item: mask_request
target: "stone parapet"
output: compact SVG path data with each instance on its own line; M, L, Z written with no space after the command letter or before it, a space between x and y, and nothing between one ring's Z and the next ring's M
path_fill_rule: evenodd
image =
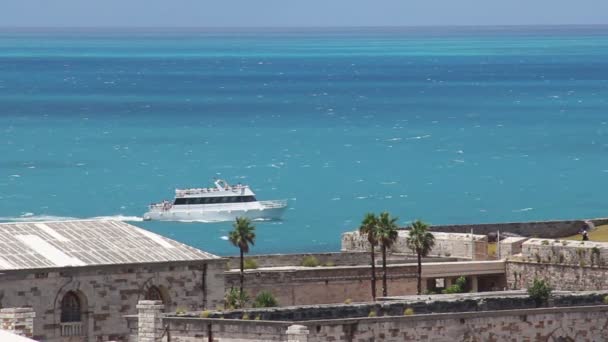
M34 319L36 315L32 308L26 307L22 308L5 308L0 310L0 329L9 331L21 336L28 337L33 337L34 327Z
M488 260L487 248L488 236L466 233L451 233L433 232L435 239L435 245L428 255L434 257L447 257L476 260ZM341 248L342 252L362 252L370 250L370 245L365 236L363 236L357 231L342 233ZM406 240L409 234L409 230L399 230L397 239L391 248L391 253L406 253L413 254L406 244Z
M139 301L136 307L138 311L138 342L158 342L163 335L163 328L162 330L163 321L162 310L164 309L164 305L162 305L162 301L155 301L146 300L142 301Z

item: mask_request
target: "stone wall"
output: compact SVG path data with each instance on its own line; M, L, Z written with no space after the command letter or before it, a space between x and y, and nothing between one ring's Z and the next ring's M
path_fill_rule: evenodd
M502 233L506 232L528 237L534 237L557 238L576 234L588 225L586 221L593 222L596 226L607 223L608 219L591 219L589 220L574 220L552 221L519 222L507 223L470 224L458 225L435 225L430 227L431 231L461 233L470 233L472 229L474 234L481 234L485 235L499 231Z
M329 303L340 303L348 299L355 301L366 301L371 299L370 267L366 266L346 266L342 267L318 267L312 268L296 267L272 270L246 270L245 275L245 290L253 297L263 290L270 291L282 306L291 305L303 305ZM409 265L389 265L388 270L388 285L389 295L402 295L416 293L416 265ZM226 288L239 287L239 271L231 271L225 273ZM382 269L377 267L377 294L382 295Z
M542 239L531 239L523 243L521 256L510 258L506 265L506 273L508 288L527 288L535 278L546 279L555 290L602 290L607 288L605 280L608 276L608 243Z
M461 234L434 232L435 240L435 246L428 255L434 257L447 257L478 260L488 260L487 247L487 236L481 235ZM341 248L342 252L361 252L370 250L370 246L365 236L360 235L357 230L352 232L342 233ZM406 245L406 239L409 234L409 230L399 230L399 234L397 239L391 249L391 253L401 253L414 254Z
M519 341L602 341L608 340L608 332L604 327L608 326L608 306L595 307L559 308L485 312L470 312L451 314L438 314L402 317L366 318L354 320L306 322L310 332L307 342L342 341L414 341L511 341L515 338Z
M523 243L529 238L521 237L509 237L502 239L499 243L499 249L496 251L498 258L504 258L513 255L521 253Z
M370 258L368 253L356 252L344 252L342 253L317 253L295 254L283 254L261 255L246 255L244 259L249 259L254 260L259 267L272 267L295 266L301 265L305 257L310 256L314 257L323 265L331 264L337 266L354 266L358 265L369 264ZM239 268L240 257L227 257L229 268Z
M364 311L375 309L379 317L336 318L343 314L343 309L334 308L335 312L318 320L295 321L284 315L285 320L276 321L243 319L239 320L224 318L201 318L195 315L188 317L162 316L162 330L156 329L156 333L140 338L138 342L169 341L167 336L171 336L171 341L190 342L212 339L219 342L274 341L320 342L325 341L418 341L422 340L443 341L493 341L512 340L515 336L518 340L567 341L598 341L608 339L608 306L602 304L604 293L558 296L553 308L529 308L533 301L523 296L510 298L493 297L457 299L445 306L432 300L421 305L441 311L428 314L414 302L402 303L395 312L382 303L369 303ZM316 317L322 315L324 307L288 308L292 315L296 312L317 311ZM414 315L404 315L403 307L413 308ZM147 325L153 316L141 322ZM346 308L353 306L340 306Z
M0 295L2 307L32 307L36 313L34 321L34 339L48 341L63 341L61 334L62 329L70 328L71 333L82 336L87 335L90 340L124 340L128 330L123 315L136 313L136 304L144 295L148 288L155 286L160 289L169 310L180 308L187 310L201 309L205 306L214 307L223 303L224 288L223 273L225 269L225 262L218 260L200 262L190 262L65 268L37 270L4 271L0 278ZM82 323L72 327L60 323L61 302L65 294L72 290L78 297L83 308ZM80 340L73 337L71 341ZM203 277L206 281L203 287Z
M35 313L32 308L5 308L0 310L0 329L14 333L14 334L30 338L34 337L34 332L33 328Z

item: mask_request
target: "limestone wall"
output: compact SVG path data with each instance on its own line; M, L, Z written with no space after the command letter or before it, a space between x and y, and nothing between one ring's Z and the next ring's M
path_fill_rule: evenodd
M462 234L434 232L435 240L435 246L428 256L441 257L447 257L480 260L488 260L487 247L487 236L481 235ZM352 232L342 233L341 248L342 252L360 252L369 250L370 246L365 236L360 235L357 230ZM399 234L397 240L391 248L391 252L396 253L403 253L414 254L406 245L406 239L409 234L409 230L399 230Z
M360 252L344 252L342 253L317 253L295 254L283 254L261 255L246 255L245 258L254 260L257 263L258 267L271 267L294 266L301 265L305 257L310 256L314 256L322 265L331 264L337 266L354 266L358 265L369 264L370 259L369 254ZM230 268L239 268L240 257L229 257L227 258Z
M172 263L63 268L28 271L4 271L0 278L0 295L2 307L32 307L36 313L34 320L34 339L52 342L65 340L61 338L60 312L62 298L68 291L74 291L80 298L83 308L83 324L78 328L92 340L120 340L129 332L123 315L136 313L136 303L143 297L146 290L153 285L159 287L167 302L167 310L175 310L180 307L189 310L202 309L205 302L208 307L214 307L223 303L224 287L223 274L226 263L216 260L207 262L206 270L202 262ZM207 282L203 287L204 276Z
M531 239L522 244L522 256L510 258L506 266L507 283L509 288L526 288L533 282L534 278L545 279L556 290L598 290L606 288L606 280L608 276L608 243L606 243L542 239Z
M490 233L496 233L499 229L501 233L507 232L529 237L535 237L558 238L566 236L570 236L576 234L586 227L588 221L598 225L608 222L608 219L593 219L589 220L573 220L551 221L518 222L508 223L467 224L461 225L435 225L430 227L432 231L463 233L470 233L472 228L474 234L481 234L486 235Z
M502 239L499 243L499 250L497 250L497 253L500 253L500 258L504 258L513 255L521 253L523 243L529 238L523 237L507 237L509 238Z
M608 331L604 327L608 325L608 306L602 304L605 293L557 296L553 308L529 308L535 304L526 296L513 295L504 297L493 296L472 298L465 295L460 300L453 295L451 301L433 300L424 302L380 303L326 307L311 307L280 309L266 309L270 314L284 311L290 315L279 316L284 320L258 320L252 316L245 320L205 318L192 314L188 317L164 316L161 327L167 327L164 333L156 328L156 333L140 338L138 342L167 341L167 335L171 335L171 341L190 342L212 339L219 342L273 341L305 341L309 342L334 341L425 341L511 341L514 337L518 340L551 341L569 340L584 341L599 341L608 339ZM340 318L350 307L354 310L362 309L364 314L373 308L379 317ZM321 317L317 320L296 320L304 312L313 312L308 317ZM406 317L403 313L403 307L413 308L414 314ZM145 323L154 319L146 316L143 329L150 328ZM299 335L289 334L298 331Z
M600 307L585 307L562 309L537 309L485 312L472 312L452 314L439 314L402 317L378 318L366 318L354 320L306 322L310 332L307 342L344 341L371 341L375 340L392 341L511 341L515 338L519 341L599 341L608 339L608 331L602 328L608 324L608 306Z
M370 268L366 266L346 266L342 267L323 267L307 268L301 267L280 269L248 270L245 274L245 290L253 297L263 290L270 291L282 306L291 305L303 305L329 303L341 303L348 299L355 301L367 301L371 299ZM400 295L416 293L416 265L392 265L388 267L389 278L388 283L389 295ZM225 272L226 288L239 287L239 272L235 271ZM377 292L378 296L382 295L382 269L377 267Z

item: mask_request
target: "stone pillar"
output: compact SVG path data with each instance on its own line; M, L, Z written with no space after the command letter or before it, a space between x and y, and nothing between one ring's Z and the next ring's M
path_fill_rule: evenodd
M478 276L471 276L471 290L474 292L478 292Z
M33 322L35 315L34 309L27 307L29 308L6 308L0 310L0 329L12 332L14 334L30 338L34 336Z
M162 305L162 301L144 300L138 302L136 307L138 310L138 342L156 342L160 341L162 335L162 310L164 309L164 305Z
M286 332L287 336L287 341L290 342L308 342L308 337L309 331L306 326L300 325L292 325L290 326L289 326Z

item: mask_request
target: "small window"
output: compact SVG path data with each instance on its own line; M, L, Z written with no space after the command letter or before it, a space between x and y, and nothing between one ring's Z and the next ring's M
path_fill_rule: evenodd
M74 292L70 291L63 298L61 304L61 323L74 322L81 322L81 306L80 301L78 297Z
M174 205L182 205L186 204L186 200L188 199L184 198L176 198L174 202Z
M152 287L149 287L145 294L145 300L151 300L162 301L164 304L164 301L161 292L159 288L155 286L150 286Z

